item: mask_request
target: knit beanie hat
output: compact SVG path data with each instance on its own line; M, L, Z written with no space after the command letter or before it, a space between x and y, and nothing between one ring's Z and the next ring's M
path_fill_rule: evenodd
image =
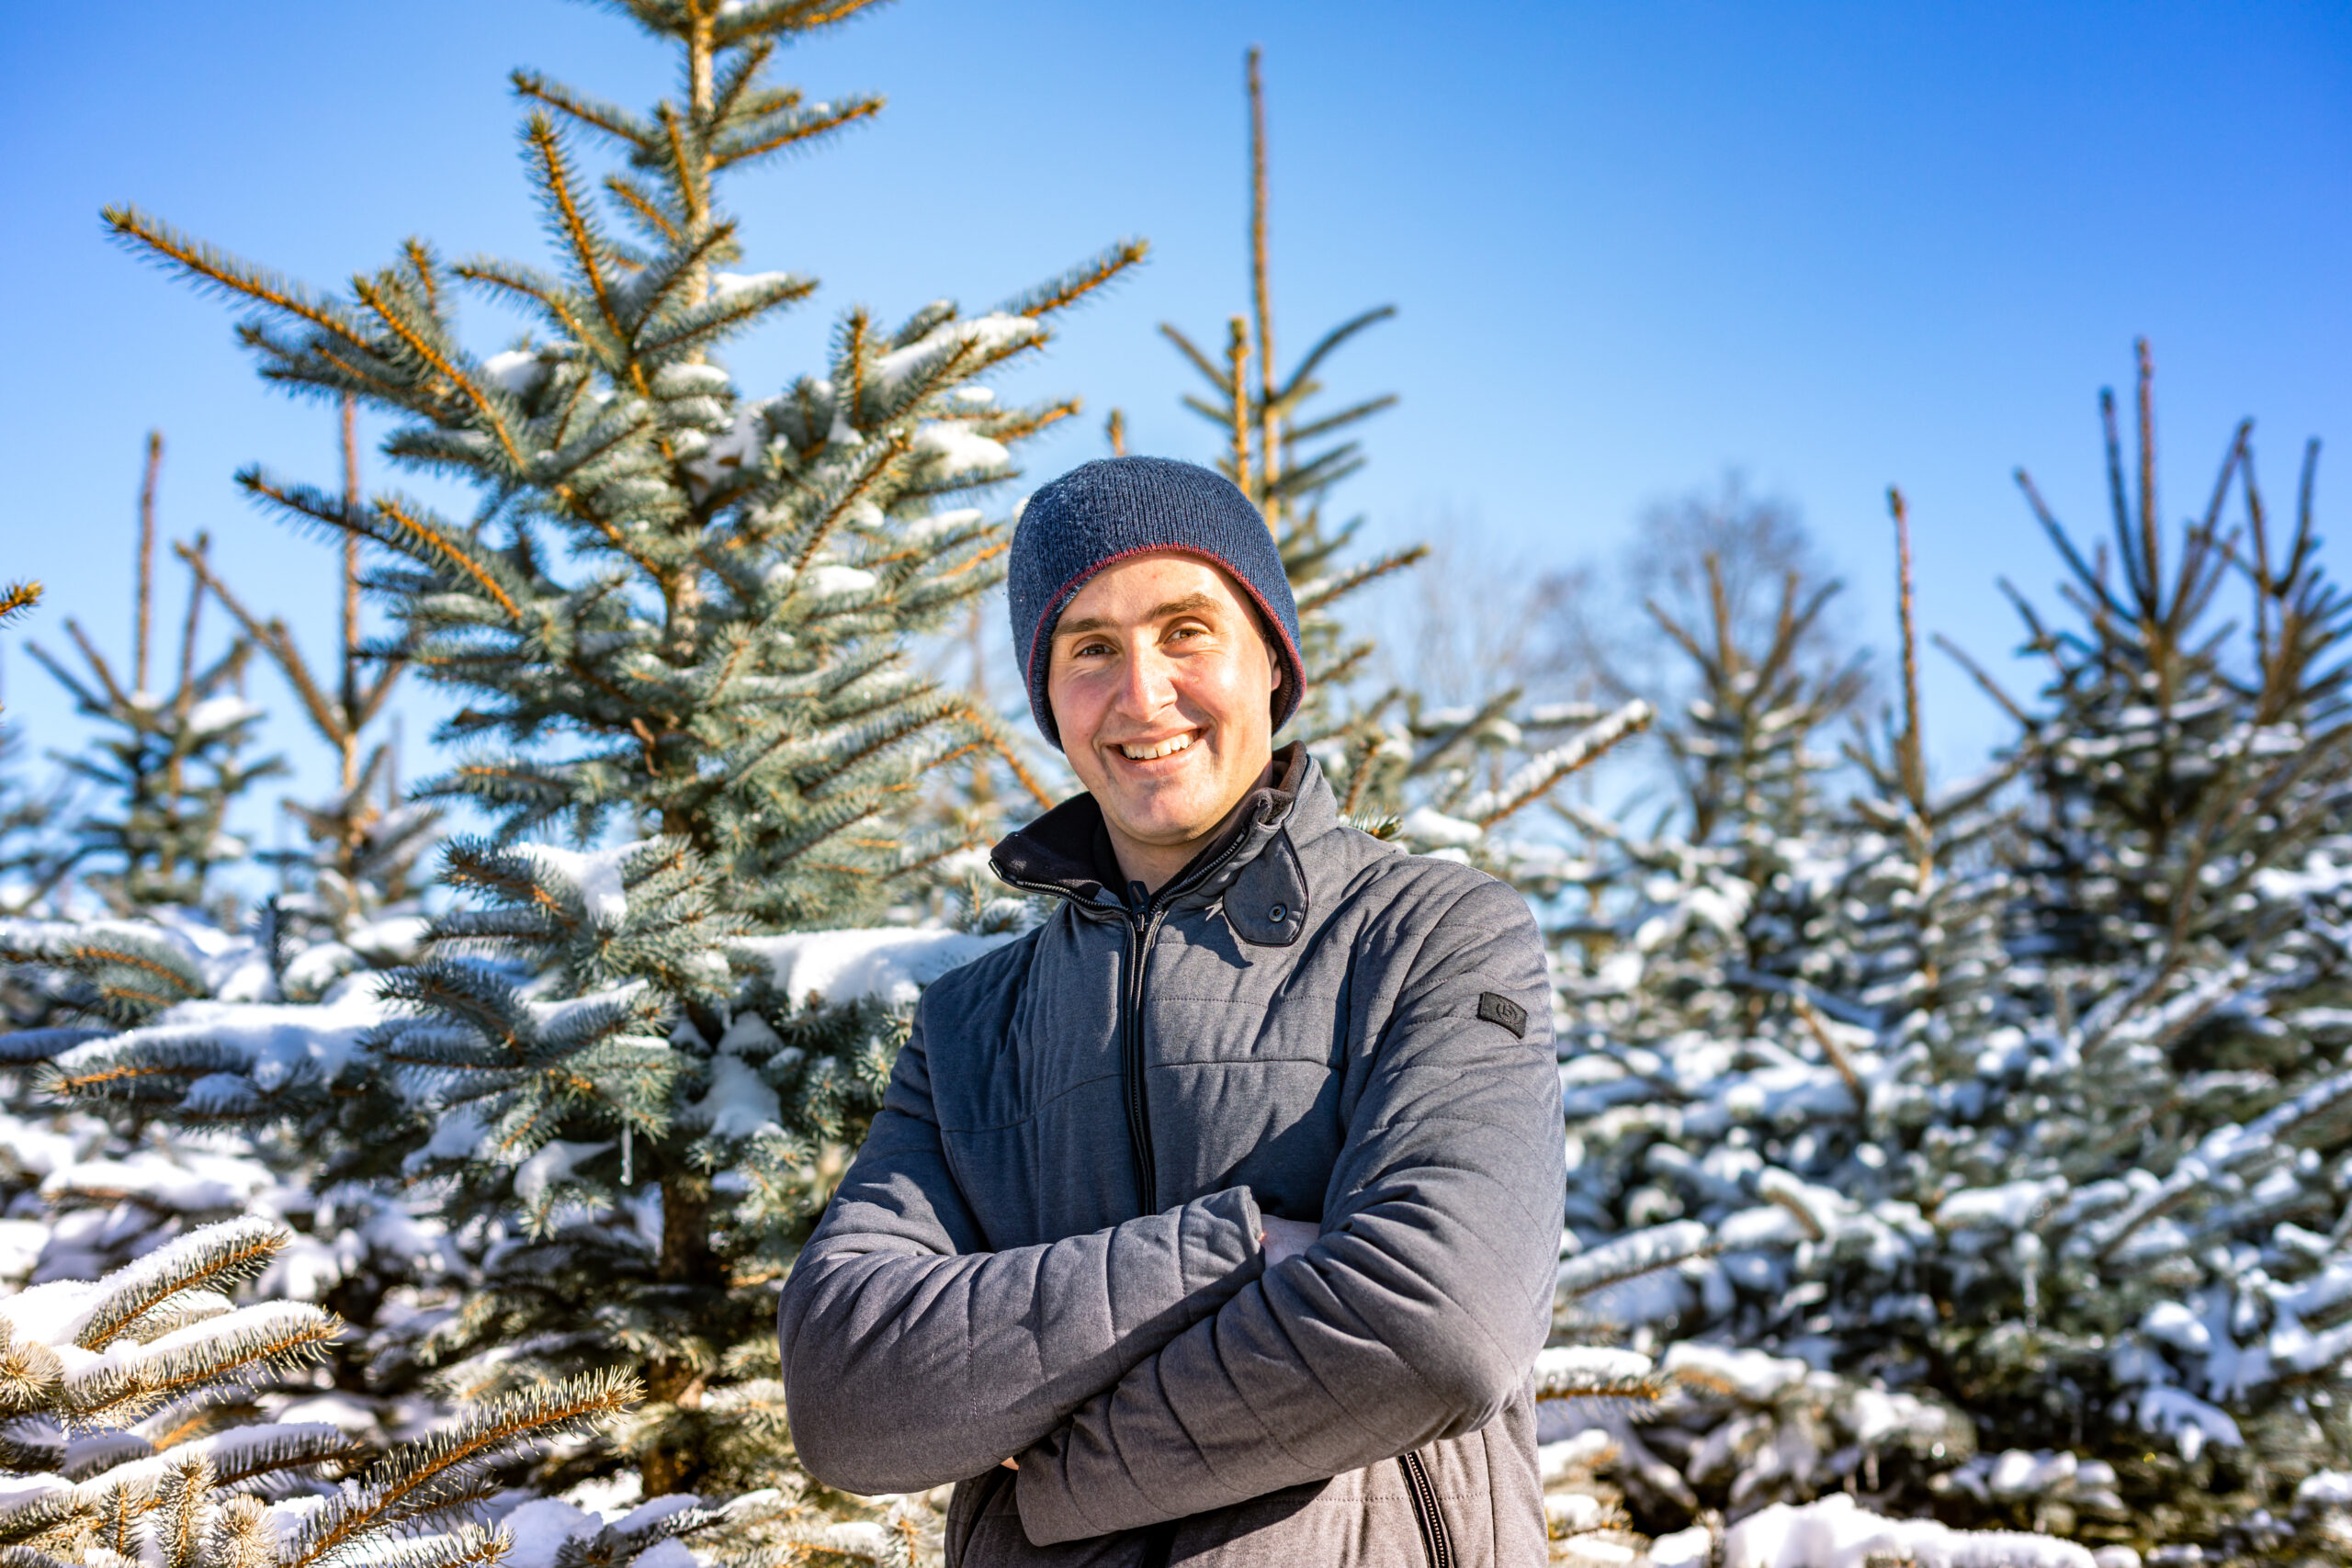
M1182 461L1145 457L1123 457L1085 463L1032 494L1019 518L1011 547L1008 582L1013 647L1022 659L1034 716L1047 739L1061 747L1046 694L1052 634L1065 607L1092 576L1119 558L1160 549L1195 555L1222 569L1251 598L1278 641L1283 678L1273 702L1272 727L1279 731L1301 700L1304 679L1297 612L1278 550L1262 515L1232 481L1213 470Z

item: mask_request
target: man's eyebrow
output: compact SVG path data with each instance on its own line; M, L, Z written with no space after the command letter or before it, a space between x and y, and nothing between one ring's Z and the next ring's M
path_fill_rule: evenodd
M1196 592L1154 606L1143 618L1147 623L1157 622L1181 615L1217 608L1218 601L1204 592ZM1079 636L1113 628L1114 623L1109 617L1097 615L1057 624L1054 634L1057 638L1067 636Z

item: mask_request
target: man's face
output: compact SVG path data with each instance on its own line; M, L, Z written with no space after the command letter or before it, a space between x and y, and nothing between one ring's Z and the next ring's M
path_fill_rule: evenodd
M1250 608L1225 572L1194 556L1157 551L1115 562L1090 580L1064 610L1054 631L1048 672L1048 700L1069 761L1101 807L1126 874L1153 886L1176 872L1260 780L1271 760L1271 700L1282 668L1268 648Z

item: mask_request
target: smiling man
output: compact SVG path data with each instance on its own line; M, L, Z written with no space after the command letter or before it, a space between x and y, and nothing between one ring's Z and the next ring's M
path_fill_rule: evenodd
M1301 745L1272 746L1303 694L1296 612L1277 549L1254 507L1224 478L1189 464L1131 457L1086 465L1035 493L1016 529L1009 573L1014 638L1036 720L1087 789L997 846L1001 877L1057 902L1041 926L930 987L871 1132L786 1286L778 1317L787 1402L800 1460L822 1482L865 1494L956 1485L945 1542L952 1568L1529 1564L1547 1560L1528 1371L1546 1329L1560 1223L1563 1142L1544 951L1527 905L1508 886L1459 863L1406 855L1344 823L1317 764Z

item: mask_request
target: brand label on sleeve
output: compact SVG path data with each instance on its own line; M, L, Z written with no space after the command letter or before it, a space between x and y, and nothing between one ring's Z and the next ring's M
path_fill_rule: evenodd
M1507 998L1494 992L1483 992L1478 998L1476 1015L1479 1019L1495 1023L1508 1030L1516 1037L1523 1039L1527 1019L1526 1011L1518 1004Z

